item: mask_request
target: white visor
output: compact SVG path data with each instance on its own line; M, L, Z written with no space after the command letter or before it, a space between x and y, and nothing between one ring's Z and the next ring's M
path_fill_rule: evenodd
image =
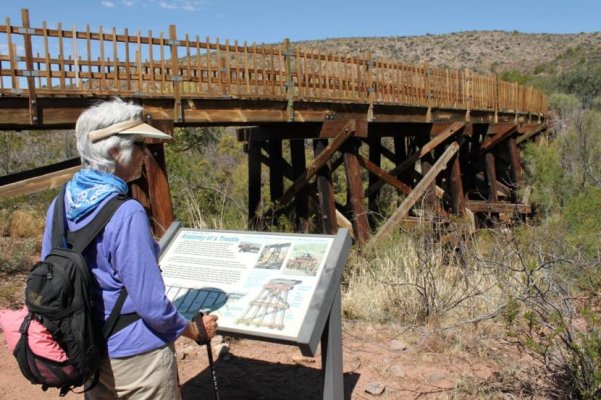
M117 134L120 135L131 135L146 138L169 140L173 139L173 137L143 122L143 121L139 119L137 120L131 120L120 122L104 128L92 131L88 134L91 141L96 142Z

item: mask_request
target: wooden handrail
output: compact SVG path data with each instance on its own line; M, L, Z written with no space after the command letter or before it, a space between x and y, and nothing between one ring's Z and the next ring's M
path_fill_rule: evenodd
M106 93L141 96L180 96L253 98L278 99L284 97L291 101L287 87L294 87L294 101L312 100L339 101L374 104L405 105L444 109L464 109L468 112L477 111L543 115L548 113L546 96L539 90L500 80L494 75L483 75L468 71L460 71L372 58L368 55L349 56L285 45L262 45L215 40L166 35L149 32L144 36L138 31L135 35L101 27L94 33L88 25L85 30L65 29L59 23L56 29L49 29L44 21L41 28L28 27L28 12L23 10L23 27L12 25L8 19L0 28L0 42L9 44L0 49L0 95L21 96L56 93L90 96ZM30 49L28 54L23 53L22 48Z

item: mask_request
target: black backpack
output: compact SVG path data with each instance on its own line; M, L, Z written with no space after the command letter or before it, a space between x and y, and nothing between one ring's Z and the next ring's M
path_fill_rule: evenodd
M97 383L99 366L107 351L106 344L109 336L140 318L136 313L120 315L121 308L127 296L125 287L121 292L116 304L103 327L94 313L91 289L91 274L82 253L104 228L116 210L127 198L123 196L114 197L102 208L94 219L82 229L70 233L66 227L64 199L66 185L62 187L61 193L55 201L52 231L52 249L43 261L36 263L28 275L25 293L25 302L29 311L20 328L21 336L13 352L24 376L34 384L41 384L43 391L52 386L59 388L61 397L74 387L81 386L93 377L93 380L86 390L90 389ZM67 355L67 361L59 362L36 355L31 349L28 339L29 326L32 319L39 321L50 333L53 339Z

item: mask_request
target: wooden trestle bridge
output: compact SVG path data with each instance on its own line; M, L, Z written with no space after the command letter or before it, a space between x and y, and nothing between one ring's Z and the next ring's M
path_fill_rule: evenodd
M278 45L260 45L178 35L173 25L167 34L131 32L127 30L53 27L31 27L27 10L23 10L21 23L15 26L8 18L0 28L0 130L36 130L73 128L78 115L96 100L118 96L142 104L146 121L171 133L175 127L235 126L248 154L249 223L258 225L260 218L284 210L295 213L300 230L305 228L314 207L328 233L334 232L340 224L351 223L356 241L363 243L387 233L397 222L410 217L419 198L430 198L439 215L486 215L494 220L505 215L528 215L532 208L523 197L520 147L546 129L547 99L540 91L465 70L453 70L374 59L369 53L357 57L292 46L287 39ZM132 192L148 207L157 235L172 222L173 216L162 143L153 143L146 164L146 179L133 185ZM62 184L79 166L76 159L0 178L1 197L29 193ZM380 213L379 200L384 185L406 196L377 232L369 215ZM261 166L269 168L269 199L261 199ZM333 187L332 172L343 165L347 182ZM307 144L312 144L312 155L307 157ZM335 199L345 197L347 204L338 204ZM335 196L339 186L346 194Z

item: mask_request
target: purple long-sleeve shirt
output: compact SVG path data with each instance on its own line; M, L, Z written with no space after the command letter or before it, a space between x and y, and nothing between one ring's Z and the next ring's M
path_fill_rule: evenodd
M108 349L109 357L113 358L130 356L153 350L173 341L182 334L188 323L187 319L180 314L165 295L165 288L158 265L159 246L152 237L147 216L141 204L134 200L129 200L120 206L104 229L84 253L89 268L98 283L93 285L93 294L98 313L103 314L106 321L115 304L122 288L127 287L128 295L120 314L137 312L142 318L112 335L108 341ZM52 222L55 200L48 209L41 253L42 259L51 251L51 240ZM101 207L97 207L92 213L76 223L68 221L69 230L73 231L82 228L94 218ZM111 197L102 202L100 206L104 205Z

